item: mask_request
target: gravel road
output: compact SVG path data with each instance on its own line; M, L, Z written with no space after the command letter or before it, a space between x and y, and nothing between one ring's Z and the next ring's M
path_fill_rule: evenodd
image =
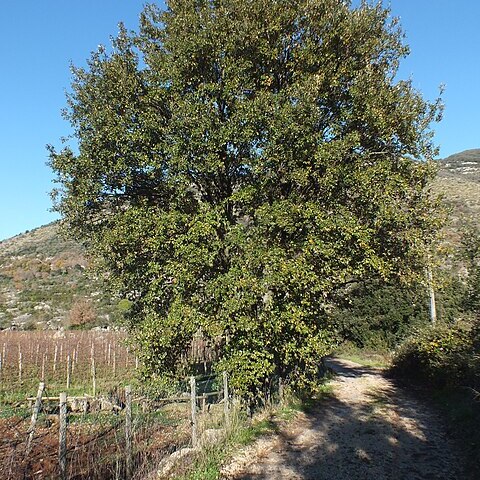
M286 423L280 423L278 433L266 438L262 438L238 454L222 471L222 480L278 480L287 479L298 480L461 480L460 465L454 453L454 447L441 422L434 412L385 377L381 369L364 367L349 361L337 359L329 359L326 364L337 374L332 381L333 395L309 413L299 413L295 419Z

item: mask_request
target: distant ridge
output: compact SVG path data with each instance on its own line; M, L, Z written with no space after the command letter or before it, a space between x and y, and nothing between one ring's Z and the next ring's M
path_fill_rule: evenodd
M480 149L470 149L449 156L439 161L441 165L440 173L444 175L452 174L460 177L478 182L480 182Z

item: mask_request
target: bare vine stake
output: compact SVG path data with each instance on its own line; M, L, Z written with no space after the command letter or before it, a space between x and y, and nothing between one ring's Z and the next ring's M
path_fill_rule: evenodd
M71 377L70 379L71 363L71 358L69 353L67 356L67 361L66 365L67 369L66 374L67 374L66 381L66 385L67 391L70 387L70 383Z
M61 480L67 480L67 394L63 392L60 393L59 416L59 456L60 476Z
M92 362L91 366L92 380L92 394L94 398L96 395L96 376L95 359L93 355L91 360Z
M31 423L28 431L29 435L27 440L26 451L25 455L28 456L29 452L30 454L31 445L34 436L35 428L38 416L41 406L41 401L45 387L45 383L43 381L39 383L39 387L37 393L35 404L33 410L31 419Z
M6 346L4 342L1 358L1 367L0 374L2 374L5 367L6 361Z
M53 372L56 372L57 361L58 347L58 346L59 345L55 344L54 355L53 368Z
M76 350L74 348L73 354L72 352L71 365L71 374L73 375L75 367Z
M227 373L225 370L223 373L223 379L224 401L224 410L225 422L228 427L230 422L229 413L229 399L228 382L228 378Z
M45 368L46 358L46 354L43 354L42 365L41 376L41 380L44 381L45 379Z
M197 430L196 407L196 384L195 377L192 376L190 379L191 401L191 414L192 436L192 445L194 449L197 445Z
M117 480L121 479L121 463L119 455L117 454L115 458L115 480ZM126 480L129 480L127 479L129 478L125 477Z
M130 480L132 473L132 414L132 403L131 386L126 386L125 389L126 416L125 423L126 450L126 480Z
M22 353L19 347L18 368L19 366L19 380L21 383L22 379Z
M36 347L35 364L36 368L38 366L39 350L39 344L37 343Z

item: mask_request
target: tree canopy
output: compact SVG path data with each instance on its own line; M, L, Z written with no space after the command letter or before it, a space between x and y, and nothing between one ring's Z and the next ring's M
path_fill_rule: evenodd
M57 175L56 206L70 232L85 242L120 295L132 301L130 326L138 341L147 371L153 375L174 375L189 367L183 360L194 336L200 334L217 346L218 368L227 369L238 392L253 392L278 375L303 388L315 375L319 358L330 350L335 338L335 326L329 313L336 298L358 279L398 277L407 281L421 271L439 220L427 186L435 171L430 161L435 152L430 127L440 114L439 104L425 101L409 82L396 79L399 61L408 53L400 26L380 4L363 3L356 9L343 0L170 0L165 12L150 4L142 14L138 34L121 28L110 52L102 47L93 53L86 68L73 68L73 83L65 114L78 141L78 150L50 148L50 164Z

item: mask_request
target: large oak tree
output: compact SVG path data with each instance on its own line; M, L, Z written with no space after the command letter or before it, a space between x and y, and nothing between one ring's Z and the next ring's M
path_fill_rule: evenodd
M148 5L142 14L138 34L121 29L110 53L103 48L92 54L87 68L76 68L66 113L78 142L78 150L51 148L51 165L57 176L56 206L70 232L85 242L120 295L132 300L131 328L139 344L149 374L173 376L185 367L184 357L195 334L216 342L219 357L217 366L230 372L234 386L242 393L263 387L275 376L290 380L299 388L314 378L319 358L331 349L335 328L328 315L334 298L359 279L397 277L407 281L421 271L438 222L427 188L434 171L430 161L434 154L430 126L439 114L438 104L425 101L409 82L396 79L399 60L408 53L400 27L381 6L364 3L356 9L343 0L170 0L166 12Z

